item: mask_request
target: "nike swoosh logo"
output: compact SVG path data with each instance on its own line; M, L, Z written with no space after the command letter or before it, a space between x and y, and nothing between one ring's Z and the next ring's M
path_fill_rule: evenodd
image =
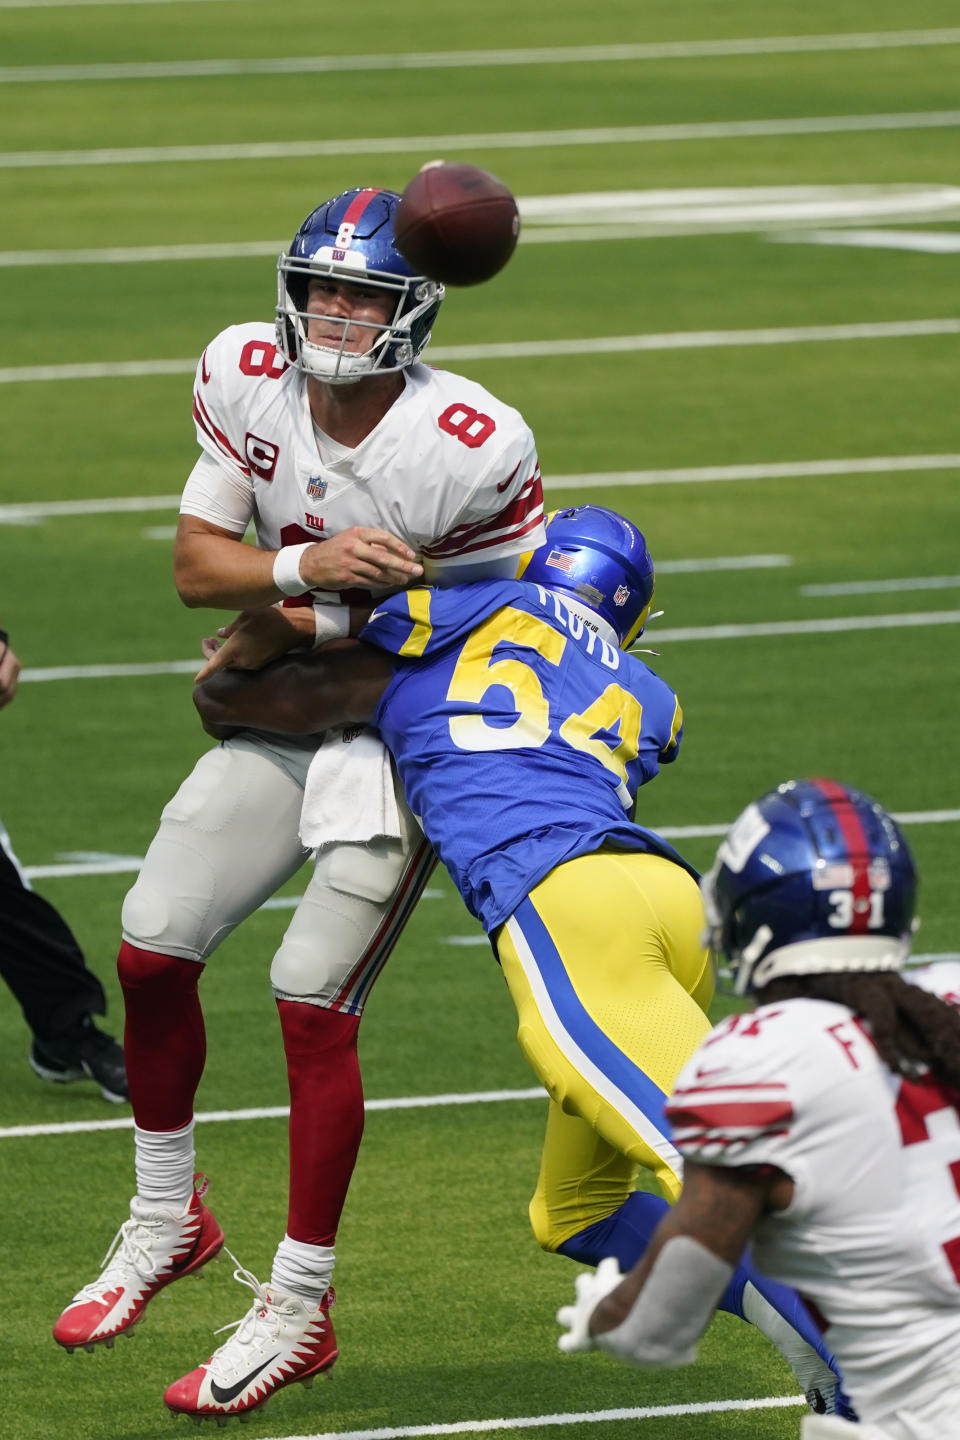
M280 1356L281 1352L277 1352L274 1356L266 1360L233 1386L226 1388L221 1388L215 1381L211 1379L210 1389L212 1398L219 1404L227 1404L241 1394L261 1372L273 1363Z
M171 1270L176 1275L192 1263L197 1253L203 1238L203 1222L202 1214L197 1217L197 1227L195 1236L189 1249L185 1254L174 1259L171 1266Z
M201 361L201 377L204 384L209 383L212 374L208 371L206 364L206 352L204 350Z

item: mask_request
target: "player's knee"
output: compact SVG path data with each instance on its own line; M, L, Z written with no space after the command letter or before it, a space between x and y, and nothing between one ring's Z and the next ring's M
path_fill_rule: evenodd
M409 854L408 843L380 837L365 844L341 844L333 846L318 858L315 871L316 880L346 895L381 905L393 895L401 879Z
M211 905L197 879L205 867L202 857L169 847L162 874L143 872L124 900L121 913L122 938L135 947L195 959L204 959L212 947L213 938L204 922Z
M538 1192L530 1202L528 1213L533 1235L541 1249L549 1253L555 1253L566 1237L563 1229L556 1222L542 1196Z
M271 965L270 978L275 996L282 999L323 1001L335 988L335 967L331 963L332 950L326 945L330 937L326 936L323 941L286 937L276 953Z

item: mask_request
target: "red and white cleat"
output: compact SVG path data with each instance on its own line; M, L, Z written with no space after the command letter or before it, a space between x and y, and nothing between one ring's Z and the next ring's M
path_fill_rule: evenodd
M181 1215L133 1197L130 1216L115 1236L97 1279L80 1290L52 1327L54 1339L69 1352L80 1346L91 1353L99 1343L111 1348L117 1336L128 1332L142 1317L149 1301L166 1285L197 1270L220 1252L225 1237L216 1219L195 1193Z
M335 1301L332 1286L319 1306L260 1282L249 1272L238 1266L234 1277L251 1288L256 1298L251 1310L236 1324L235 1334L216 1351L209 1361L167 1387L163 1401L172 1412L197 1420L207 1417L216 1418L221 1425L231 1416L242 1419L263 1406L272 1394L289 1384L298 1382L310 1385L314 1377L330 1369L340 1354L328 1312Z

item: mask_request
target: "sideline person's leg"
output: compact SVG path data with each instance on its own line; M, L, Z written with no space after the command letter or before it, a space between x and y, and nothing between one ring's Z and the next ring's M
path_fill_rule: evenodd
M33 890L15 854L6 831L0 823L0 915L4 929L0 941L0 974L17 1000L32 1035L29 1056L30 1067L41 1079L61 1084L92 1078L99 1084L104 1098L117 1104L127 1100L128 1092L122 1047L111 1036L98 1029L92 1018L107 1013L103 986L88 966L73 932L55 907Z

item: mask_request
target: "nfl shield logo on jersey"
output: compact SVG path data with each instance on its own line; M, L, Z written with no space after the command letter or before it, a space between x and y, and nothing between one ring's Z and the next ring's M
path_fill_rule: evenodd
M328 486L327 480L320 477L311 477L308 482L307 491L308 495L313 499L318 500L323 500L326 494Z
M628 586L621 584L615 592L613 596L614 604L619 607L624 605L629 597L630 591Z

